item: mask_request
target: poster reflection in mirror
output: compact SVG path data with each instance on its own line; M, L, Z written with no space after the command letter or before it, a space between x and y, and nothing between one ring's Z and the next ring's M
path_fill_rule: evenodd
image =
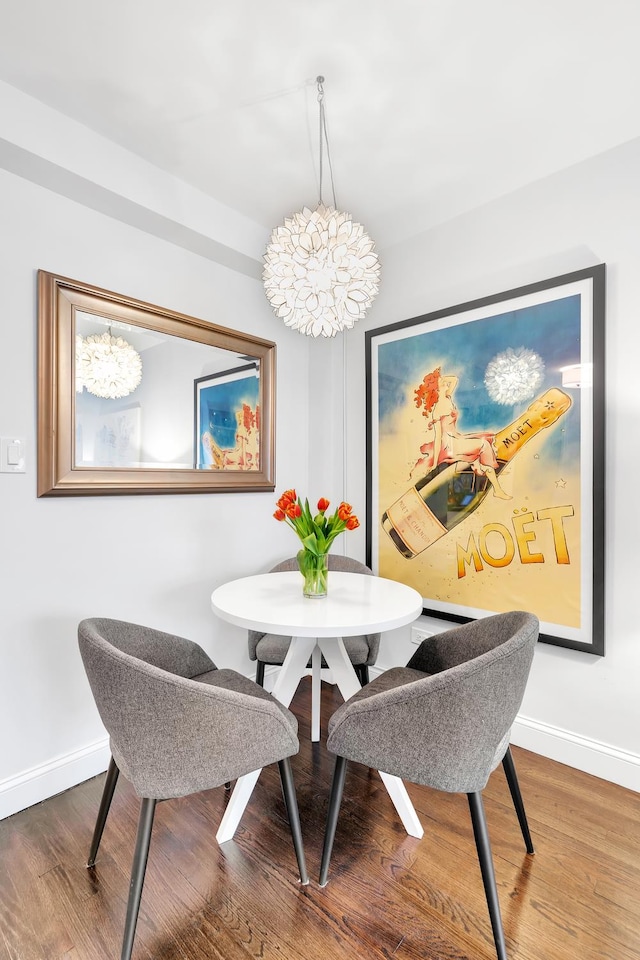
M198 469L257 471L260 465L260 413L258 368L255 362L232 370L197 379L195 383L195 429L194 444Z

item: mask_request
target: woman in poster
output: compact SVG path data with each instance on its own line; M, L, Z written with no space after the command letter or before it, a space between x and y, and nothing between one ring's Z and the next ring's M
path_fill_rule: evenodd
M418 468L427 473L442 464L460 463L470 465L474 473L488 478L496 497L507 500L511 498L501 486L496 473L497 461L494 448L494 433L463 434L457 428L458 411L452 397L459 380L456 376L442 376L439 367L424 377L422 382L414 392L416 407L423 407L422 414L427 420L427 441L420 446L421 457L415 464L411 471L412 478Z

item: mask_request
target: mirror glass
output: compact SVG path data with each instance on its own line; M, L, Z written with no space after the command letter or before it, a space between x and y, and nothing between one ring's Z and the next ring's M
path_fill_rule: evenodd
M273 404L274 344L93 287L39 271L39 495L144 492L208 492L239 489L273 490Z

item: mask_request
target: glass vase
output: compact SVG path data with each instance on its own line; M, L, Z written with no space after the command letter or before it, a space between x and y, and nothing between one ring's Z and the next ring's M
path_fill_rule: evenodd
M327 596L328 565L328 554L317 555L305 549L298 551L297 557L299 568L304 580L303 587L303 596L310 598L321 598Z

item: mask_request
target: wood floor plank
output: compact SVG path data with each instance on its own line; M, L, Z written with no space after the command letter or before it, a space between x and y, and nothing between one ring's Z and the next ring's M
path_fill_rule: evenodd
M31 841L22 843L20 834L15 834L15 844L8 844L3 851L3 863L10 864L15 860L20 863L19 869L13 870L7 867L0 872L0 930L7 955L12 960L39 960L42 955L54 958L66 953L73 945L68 929L57 913L57 897L49 895L39 882L38 870L45 861L38 854Z

